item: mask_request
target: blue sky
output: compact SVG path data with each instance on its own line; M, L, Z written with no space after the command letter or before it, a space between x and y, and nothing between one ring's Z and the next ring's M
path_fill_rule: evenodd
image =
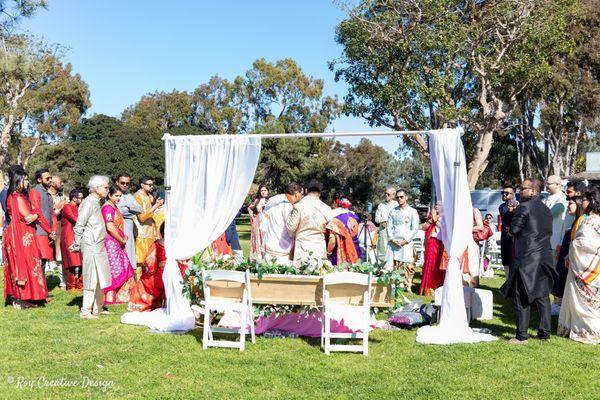
M92 106L87 114L100 113L119 117L124 108L135 103L144 94L155 91L192 90L215 74L230 79L243 73L250 68L253 61L261 57L271 61L289 57L295 59L306 74L325 80L325 94L344 97L348 87L342 82L334 82L333 73L328 70L327 63L341 55L341 48L334 40L335 26L344 19L344 12L330 0L278 1L257 0L253 1L115 0L50 0L48 10L41 10L31 19L22 21L21 27L51 43L59 43L67 48L65 59L72 63L75 72L79 73L90 86ZM367 131L372 129L362 119L342 117L329 128L338 131ZM389 137L371 139L393 153L399 139ZM355 144L357 139L343 139Z

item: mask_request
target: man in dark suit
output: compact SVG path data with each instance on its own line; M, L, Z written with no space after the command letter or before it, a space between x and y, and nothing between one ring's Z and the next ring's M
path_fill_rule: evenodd
M511 222L510 233L514 239L515 256L506 282L501 288L501 293L507 298L511 297L515 306L516 318L516 337L510 340L510 343L521 344L527 344L531 305L536 305L540 320L537 337L544 340L550 338L551 322L551 309L549 296L556 274L550 241L552 234L552 215L550 211L542 202L540 198L541 184L539 180L525 179L521 186L521 203L515 210Z
M502 263L504 267L507 276L513 257L513 239L510 235L509 231L513 214L514 207L516 203L515 198L515 188L513 184L509 182L505 182L502 191L502 198L504 202L499 207L499 212L501 219L502 230L501 231L501 238L500 242Z

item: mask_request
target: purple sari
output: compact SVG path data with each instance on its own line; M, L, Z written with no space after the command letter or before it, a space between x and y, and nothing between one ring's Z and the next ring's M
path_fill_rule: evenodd
M129 291L134 275L134 271L126 252L125 247L108 232L105 239L105 247L107 254L112 280L111 285L104 289L106 304L119 304L129 301ZM121 236L124 236L123 229L124 223L122 215L118 209L109 204L105 204L101 209L103 217L106 223L112 222Z
M359 259L362 259L363 255L363 249L360 247L358 235L360 218L356 214L348 210L344 210L346 211L335 216L335 218L342 222L342 223L351 235ZM329 259L333 265L337 265L337 255L335 251L329 256Z

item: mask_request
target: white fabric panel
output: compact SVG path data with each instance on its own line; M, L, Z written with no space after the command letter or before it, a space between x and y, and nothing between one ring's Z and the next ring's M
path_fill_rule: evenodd
M443 242L449 257L449 263L446 273L443 289L440 323L434 326L427 326L419 328L417 332L417 342L435 344L468 343L496 340L493 336L474 332L468 325L462 285L461 268L458 257L464 252L472 236L472 206L467 179L466 162L461 138L462 128L433 131L429 136L429 150L431 158L432 174L435 186L437 199L442 205L441 231L439 237Z
M256 136L232 135L180 136L165 135L166 155L166 184L172 188L167 191L165 217L165 244L167 259L163 275L167 304L166 308L143 313L137 312L123 314L120 322L147 326L156 331L184 331L193 329L195 321L189 302L182 294L182 279L176 260L188 259L206 248L225 231L240 209L252 183L260 154L261 137Z

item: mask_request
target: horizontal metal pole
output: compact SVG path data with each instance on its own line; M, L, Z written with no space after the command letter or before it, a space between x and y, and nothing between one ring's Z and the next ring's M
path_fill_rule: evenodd
M259 137L264 139L279 138L289 139L296 138L300 138L319 137L323 138L346 137L359 137L382 136L394 136L417 135L424 135L443 130L422 130L418 131L376 131L354 132L336 132L314 133L283 133L261 134L251 134L248 136ZM168 133L164 133L163 140L169 137L181 138L188 137L199 136L196 135L172 136ZM460 131L462 136L463 131L462 128L454 128ZM214 135L218 137L222 135ZM234 137L238 135L230 135Z
M265 139L270 138L297 138L320 137L326 138L333 137L355 137L378 136L398 136L409 135L428 134L432 131L369 131L365 132L338 132L316 133L299 133L259 134L255 135Z

